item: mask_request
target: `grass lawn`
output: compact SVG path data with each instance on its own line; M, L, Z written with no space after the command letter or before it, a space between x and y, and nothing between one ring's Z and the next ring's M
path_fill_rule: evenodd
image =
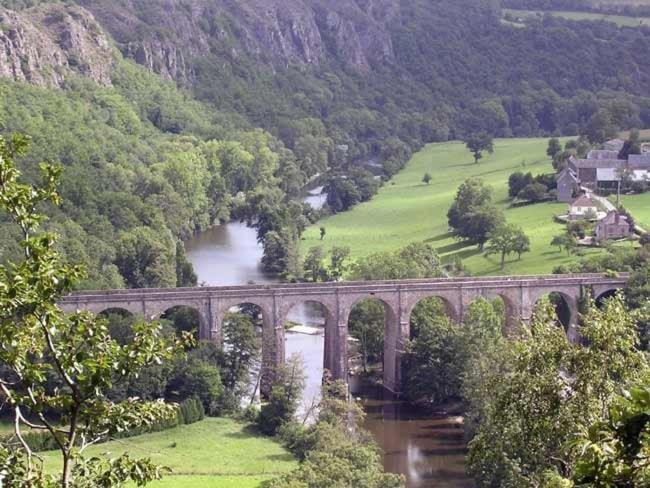
M645 231L650 232L650 193L643 193L645 194L633 195L624 195L622 198L622 202L624 206L632 215L638 225L642 227Z
M637 17L618 15L613 15L589 12L569 11L545 11L529 10L507 9L503 9L504 14L509 14L516 18L518 17L522 18L531 16L548 14L572 20L585 20L598 21L602 20L612 22L620 26L632 27L645 26L650 25L650 18L646 17Z
M564 226L553 221L553 216L565 210L566 205L548 202L510 209L507 197L507 182L510 174L518 170L535 174L553 171L550 160L546 155L547 139L532 139L500 139L495 141L495 152L475 164L471 155L461 142L430 144L414 156L404 169L382 187L379 192L371 201L359 205L349 211L323 219L306 231L301 246L302 253L313 246L322 245L326 249L336 246L349 246L354 258L381 251L398 249L411 242L428 242L448 261L459 256L471 272L476 275L549 273L557 265L569 262L575 258L559 252L549 244L553 236L563 232ZM519 261L514 257L509 258L504 270L500 271L497 255L486 259L474 246L468 246L449 235L446 215L459 185L470 176L480 177L494 188L494 200L504 211L508 221L522 226L531 239L531 251ZM421 180L426 171L434 177L429 185L425 185ZM319 237L319 226L325 226L327 233L323 242Z
M154 463L170 467L173 472L161 481L146 485L155 488L185 487L190 488L258 488L263 481L290 470L297 466L297 462L293 456L275 441L250 433L245 425L226 418L209 418L194 424L182 426L161 432L153 433L93 446L86 451L87 456L104 454L114 456L127 452L135 457L150 457ZM47 465L52 466L60 459L56 453L44 453Z
M14 432L14 425L12 421L10 420L0 420L0 435L12 433Z

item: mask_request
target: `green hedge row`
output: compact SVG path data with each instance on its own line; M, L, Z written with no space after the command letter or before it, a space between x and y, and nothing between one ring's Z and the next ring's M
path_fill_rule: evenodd
M148 433L161 431L176 427L185 424L191 424L201 420L205 417L205 412L201 401L196 397L191 397L184 400L179 404L176 416L148 426L144 426L117 434L112 438L126 438ZM53 437L47 433L39 431L28 431L23 433L23 437L25 441L34 452L39 452L57 449L58 447ZM7 446L19 446L19 442L13 434L0 437L0 444Z

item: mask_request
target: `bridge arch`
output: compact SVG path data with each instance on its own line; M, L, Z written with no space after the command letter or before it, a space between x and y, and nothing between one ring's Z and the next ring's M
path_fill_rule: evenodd
M613 298L619 293L623 292L623 288L616 288L602 289L602 288L597 292L600 294L596 295L596 290L591 291L593 292L592 296L597 306L602 307L607 299Z
M436 302L440 303L441 312L445 314L449 319L458 324L462 318L459 310L450 297L444 294L435 292L431 292L429 293L420 293L410 299L404 311L410 322L417 307L424 303L434 304Z
M519 298L513 293L506 290L502 291L491 291L486 294L486 298L492 302L499 300L503 307L503 332L505 336L515 336L520 330L520 326L522 319L522 312Z
M382 364L383 384L388 390L395 390L398 385L399 366L398 361L398 343L400 335L398 309L398 304L392 303L390 298L374 295L356 296L350 303L345 313L345 323L348 334L354 336L358 342L363 366L368 358L367 351L372 350L373 356L380 355L378 363ZM376 327L364 328L366 320L381 321L383 337L377 337ZM343 341L339 338L338 349L345 359L346 364L348 359L347 348L347 340ZM377 316L381 310L381 317Z
M454 323L459 324L459 314L449 299L435 294L420 297L406 312L406 317L408 317L408 337L413 338L417 333L417 327L416 320L419 313L425 313L442 314Z
M321 381L325 376L339 379L341 372L338 366L337 343L338 322L336 320L335 309L330 309L331 305L325 300L309 297L292 299L282 304L281 309L280 321L285 327L285 335L292 335L294 339L285 341L285 356L290 357L296 354L302 356L307 380L303 397L309 403L320 398L321 391L320 387Z
M558 323L564 330L569 340L575 342L579 342L578 321L578 306L579 292L573 292L565 290L560 290L552 289L539 291L534 294L533 308L537 307L543 298L549 298L555 309L556 317Z
M196 307L189 305L172 305L160 314L160 319L169 321L174 328L177 334L184 332L192 332L196 339L200 339L205 338L208 326L206 317L202 317L202 315Z
M261 353L262 358L260 382L260 392L263 397L269 397L277 368L284 363L285 354L284 335L284 323L279 321L273 312L273 300L266 300L253 296L248 297L240 296L221 299L215 304L212 312L214 316L214 323L212 337L217 337L220 342L224 342L224 324L229 313L240 311L251 314L261 327L262 342Z
M106 317L112 315L118 315L122 317L133 317L137 315L129 310L125 308L121 307L108 307L96 314L99 316Z

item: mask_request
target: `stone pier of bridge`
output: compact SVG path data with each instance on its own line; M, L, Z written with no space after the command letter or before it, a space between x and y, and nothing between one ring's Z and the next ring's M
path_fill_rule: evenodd
M399 393L401 382L400 364L405 345L410 336L410 320L412 311L421 300L434 297L441 299L450 318L460 324L469 304L480 297L491 299L501 298L505 306L506 320L505 333L514 333L519 326L530 320L536 302L543 296L554 293L561 295L570 313L567 334L570 340L578 340L578 301L588 291L596 298L608 295L625 286L627 275L612 277L596 274L566 275L466 278L298 284L288 284L162 289L114 290L76 293L65 298L60 305L67 311L84 309L97 313L112 309L122 309L149 319L158 318L173 307L184 306L195 309L199 317L199 339L212 341L221 347L223 340L223 322L228 311L243 304L254 304L261 310L263 327L262 334L262 393L268 395L277 367L285 361L285 326L288 314L294 306L308 302L320 304L325 315L323 367L330 371L332 378L348 380L348 322L353 306L366 299L375 299L383 303L385 310L385 325L383 379L385 388Z

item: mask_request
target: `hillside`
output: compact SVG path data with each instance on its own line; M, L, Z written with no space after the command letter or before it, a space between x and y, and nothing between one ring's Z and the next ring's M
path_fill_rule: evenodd
M650 68L645 60L650 34L642 29L627 30L549 18L518 29L501 24L498 0L408 0L335 1L331 0L192 0L183 2L171 0L81 0L77 2L101 25L124 56L191 90L196 96L223 111L234 111L277 135L293 150L296 130L313 118L323 120L329 140L349 146L348 161L382 152L386 137L395 136L415 150L425 143L455 138L470 131L485 130L496 136L529 136L555 133L576 134L601 107L615 114L615 126L650 125L648 107ZM52 1L38 8L56 9L56 18L64 8ZM23 9L19 14L32 18L34 9Z
M336 246L349 246L354 258L386 250L394 250L413 242L426 242L436 248L445 261L450 261L459 258L472 274L485 275L550 273L555 266L571 262L575 259L549 246L553 236L563 232L563 226L553 221L553 216L563 211L567 205L555 203L541 203L512 208L507 198L509 175L516 170L536 174L552 171L550 161L545 154L547 140L540 139L502 139L495 141L495 154L486 157L478 164L474 164L471 155L461 143L454 142L430 145L418 153L394 179L383 187L372 201L362 204L350 211L327 218L307 230L300 247L305 252L309 247L321 245L326 249ZM531 252L523 255L521 261L512 255L507 259L505 269L500 271L498 256L485 258L475 245L470 246L453 238L448 230L447 213L459 185L468 177L479 177L492 186L494 193L493 201L504 210L507 221L521 226L531 239ZM420 180L427 171L434 177L428 186ZM320 240L319 226L325 226L327 233L324 241Z

